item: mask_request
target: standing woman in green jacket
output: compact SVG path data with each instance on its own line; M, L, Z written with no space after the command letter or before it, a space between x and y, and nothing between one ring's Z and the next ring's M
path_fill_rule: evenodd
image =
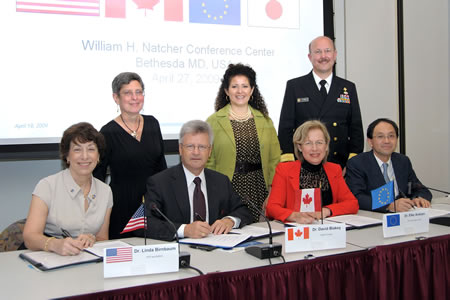
M269 193L276 166L280 159L281 151L275 128L272 121L269 117L266 105L256 83L256 73L251 67L241 64L230 64L224 75L215 103L216 112L207 119L214 132L214 140L211 154L206 167L222 173L228 176L234 188L252 212L254 222L259 221L259 212L251 205L246 203L250 201L262 210L263 203Z

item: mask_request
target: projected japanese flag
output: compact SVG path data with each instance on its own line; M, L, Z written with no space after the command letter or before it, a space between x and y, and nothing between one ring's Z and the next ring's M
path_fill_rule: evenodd
M300 6L299 4L300 0L248 0L247 8L248 16L248 26L255 27L264 27L287 28L299 29L299 24Z

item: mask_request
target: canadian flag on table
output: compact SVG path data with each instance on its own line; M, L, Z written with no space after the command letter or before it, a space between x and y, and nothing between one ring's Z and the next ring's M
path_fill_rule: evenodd
M321 190L318 188L312 188L310 189L302 189L296 190L294 206L294 211L305 212L321 212Z
M288 228L287 231L287 237L288 241L291 241L295 239L309 239L309 227L303 227L302 229L297 227L298 228Z

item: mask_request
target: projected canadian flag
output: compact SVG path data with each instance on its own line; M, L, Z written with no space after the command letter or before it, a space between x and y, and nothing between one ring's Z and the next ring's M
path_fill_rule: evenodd
M183 0L164 0L164 21L183 21ZM105 17L116 18L126 18L126 0L105 0ZM153 10L156 5L161 5L159 0L132 0L137 5L137 9Z

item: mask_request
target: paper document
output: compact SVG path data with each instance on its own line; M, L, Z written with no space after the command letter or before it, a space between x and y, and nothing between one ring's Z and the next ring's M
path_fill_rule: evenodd
M382 220L377 219L369 217L351 214L347 215L343 215L326 218L330 221L332 221L340 223L345 223L352 226L357 227L362 227L371 226L379 224L382 224Z
M196 244L213 246L223 248L232 248L244 241L250 238L252 236L245 234L223 234L219 235L209 234L207 237L199 239L189 238L180 239L180 243L185 244Z
M287 226L294 227L300 226L313 225L322 225L322 221L321 220L317 220L309 224L302 224L294 222L290 222L284 224ZM323 225L336 224L336 222L328 220L331 218L328 218L323 220ZM346 228L348 228L352 226L346 223Z
M250 236L253 238L264 237L269 235L269 228L267 227L263 227L251 225L248 225L238 229L234 229L230 232L237 234L245 234ZM272 234L274 235L284 233L284 230L272 229Z
M98 242L93 245L92 247L84 249L87 251L91 253L100 257L103 257L103 249L108 248L112 248L127 247L131 246L129 244L119 240L114 240L112 241Z
M439 209L429 208L417 208L415 209L411 209L408 211L413 211L428 210L429 218L430 219L431 219L443 216L448 215L450 214L450 211L443 210Z

